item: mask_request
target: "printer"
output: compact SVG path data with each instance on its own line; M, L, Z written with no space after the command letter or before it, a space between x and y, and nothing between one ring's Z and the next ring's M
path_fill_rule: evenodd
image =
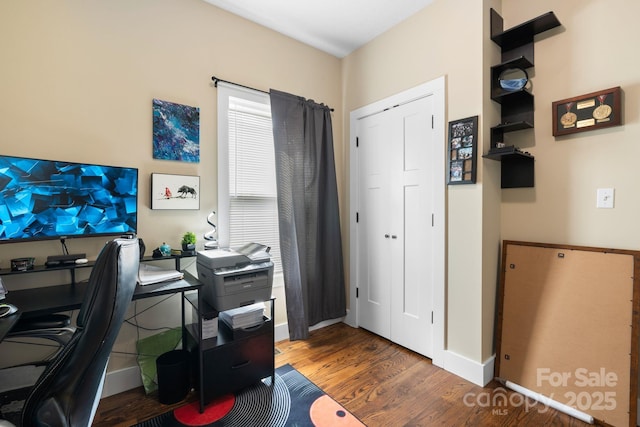
M250 243L236 248L223 248L206 250L197 252L197 271L199 279L203 284L201 290L203 299L219 311L223 311L258 302L269 300L271 296L273 277L273 265L269 251L269 247L256 243Z

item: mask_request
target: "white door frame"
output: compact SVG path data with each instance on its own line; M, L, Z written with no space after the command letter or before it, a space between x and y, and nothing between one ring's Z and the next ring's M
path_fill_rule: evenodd
M359 283L358 270L358 241L356 221L358 203L357 174L356 132L358 120L362 118L426 96L434 96L434 141L441 141L436 148L436 152L441 161L434 163L435 171L434 195L435 201L433 216L435 243L434 259L433 320L433 352L432 363L440 367L444 367L445 349L445 277L446 249L445 232L446 228L445 171L446 158L445 123L445 76L428 82L350 112L350 135L349 139L350 159L350 246L349 250L350 261L349 309L344 322L355 327L359 327L358 318L358 301L356 297L356 289ZM429 219L426 212L425 220Z

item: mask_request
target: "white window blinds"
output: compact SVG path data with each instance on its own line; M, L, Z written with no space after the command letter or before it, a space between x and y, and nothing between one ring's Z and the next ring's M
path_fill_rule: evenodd
M219 111L219 174L219 182L219 204L221 227L220 235L221 245L232 247L254 242L270 246L275 273L281 272L276 191L274 149L269 99L266 94L248 94L246 89L233 90L233 86L228 90L219 91L218 97L222 94L226 112ZM226 150L220 150L222 144L226 145ZM226 128L226 132L220 132L222 127Z

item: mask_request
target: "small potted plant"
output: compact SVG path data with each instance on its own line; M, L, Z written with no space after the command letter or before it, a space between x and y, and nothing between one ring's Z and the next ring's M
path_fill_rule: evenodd
M187 232L183 235L181 243L183 252L189 254L193 254L195 251L196 236L195 233L191 232Z

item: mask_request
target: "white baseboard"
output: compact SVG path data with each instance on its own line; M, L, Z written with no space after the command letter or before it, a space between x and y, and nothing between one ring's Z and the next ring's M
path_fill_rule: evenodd
M289 339L288 323L286 322L275 326L274 331L274 341L276 342ZM315 325L309 327L309 331L317 330L337 323L343 322L345 318L338 318L322 321Z
M358 327L358 323L355 317L355 310L351 311L348 307L346 311L347 313L344 319L344 323L352 327L356 328Z
M316 330L322 328L338 323L343 322L345 318L335 318L337 319L332 319L324 321L321 322L309 328L310 331Z
M288 322L287 324L286 322L281 324L275 325L274 330L274 341L276 342L284 340L289 339Z
M142 381L139 366L135 366L129 367L107 373L104 384L103 391L101 397L102 398L117 394L128 390L142 386Z
M445 362L443 367L445 370L463 378L475 384L483 387L491 381L494 377L494 371L495 355L492 356L483 363L479 363L460 355L450 351L445 351Z

